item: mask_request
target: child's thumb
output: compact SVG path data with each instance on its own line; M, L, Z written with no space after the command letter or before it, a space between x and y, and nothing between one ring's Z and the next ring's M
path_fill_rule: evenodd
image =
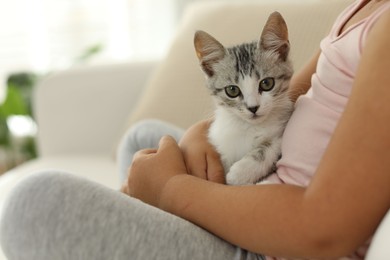
M169 147L177 147L177 149L179 149L178 145L175 139L172 137L168 135L166 135L161 138L159 142L159 149L157 150L164 150Z

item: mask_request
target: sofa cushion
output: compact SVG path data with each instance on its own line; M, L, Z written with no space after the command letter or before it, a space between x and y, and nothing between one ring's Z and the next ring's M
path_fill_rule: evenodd
M165 59L157 69L146 87L144 94L135 111L131 114L129 123L132 124L136 121L147 118L158 118L186 128L198 120L211 116L213 106L204 83L204 77L198 65L198 61L194 51L193 38L195 30L203 30L208 32L226 46L252 40L258 39L267 18L274 11L279 11L284 17L288 25L291 45L291 55L295 69L299 69L318 48L320 40L324 37L338 15L352 0L311 0L281 1L269 0L267 1L241 1L237 2L219 1L203 1L192 4L185 13L184 17Z

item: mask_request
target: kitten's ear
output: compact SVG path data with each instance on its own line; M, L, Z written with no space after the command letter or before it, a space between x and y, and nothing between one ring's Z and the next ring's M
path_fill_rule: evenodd
M281 14L278 12L273 12L269 17L264 27L259 43L260 47L266 50L270 50L278 53L281 59L284 61L287 59L289 52L290 46L288 38L288 32L287 25Z
M205 73L210 77L214 76L214 72L212 68L212 65L222 59L225 55L225 49L222 44L217 41L214 37L203 31L196 31L194 38L194 44L197 56L201 64L201 66Z

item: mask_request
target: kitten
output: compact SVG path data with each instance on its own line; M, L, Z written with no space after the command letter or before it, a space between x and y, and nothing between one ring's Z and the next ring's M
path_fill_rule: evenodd
M281 155L281 140L284 129L293 109L293 104L288 95L289 81L293 73L292 65L288 57L289 51L288 31L287 26L283 18L277 11L270 15L265 25L259 41L241 44L230 48L226 48L214 38L205 32L197 30L194 40L195 49L206 78L207 85L216 103L215 118L209 129L208 138L220 154L226 175L226 184L237 185L256 184L267 176L275 171L275 164Z

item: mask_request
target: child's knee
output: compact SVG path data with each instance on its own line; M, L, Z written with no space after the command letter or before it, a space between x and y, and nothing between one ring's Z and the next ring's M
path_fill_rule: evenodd
M60 186L64 185L64 181L67 179L66 174L54 172L42 172L40 173L33 174L21 180L9 193L4 203L0 217L0 242L4 250L7 251L7 248L11 248L19 243L22 238L23 241L23 232L20 230L27 230L35 225L36 216L44 217L43 211L51 208L48 198L54 196L58 197L59 194L53 194L52 190L61 190Z
M165 127L166 123L162 121L154 119L147 119L149 120L144 120L137 123L132 127L130 128L129 133L130 137L133 137L129 139L133 139L137 144L137 145L141 147L147 145L156 136L161 136L163 131L162 131Z

